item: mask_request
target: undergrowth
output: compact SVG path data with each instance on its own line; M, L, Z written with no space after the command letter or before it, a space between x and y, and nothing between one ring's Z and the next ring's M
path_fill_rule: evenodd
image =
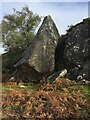
M89 112L90 114L89 107L90 109L89 100L89 91L88 87L90 86L83 84L78 84L74 81L73 81L66 79L65 80L61 79L59 80L55 80L57 81L53 84L48 83L45 85L39 84L35 85L28 83L29 84L21 83L26 86L24 88L20 88L20 85L18 85L14 82L8 82L3 84L2 89L2 110L3 116L2 120L45 120L43 119L50 120L68 120L72 119L79 120L79 119L84 120L89 120Z

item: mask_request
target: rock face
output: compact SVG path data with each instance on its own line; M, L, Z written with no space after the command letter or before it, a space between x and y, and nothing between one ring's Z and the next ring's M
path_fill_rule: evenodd
M84 65L82 70L80 72L81 77L83 74L84 72L85 74L84 78L87 80L90 80L90 60L87 60Z
M66 66L65 62L66 62L64 58L63 58L65 46L65 42L68 38L67 35L61 35L63 36L59 36L61 37L59 38L57 46L55 52L55 71L58 71L66 68Z
M44 19L42 24L39 30L38 31L36 36L32 43L25 51L23 55L23 57L15 66L15 67L17 70L15 73L16 78L22 79L26 80L24 79L43 79L41 78L47 74L45 73L49 73L53 71L55 66L55 50L58 42L59 34L55 24L52 19L51 16L46 16Z
M90 80L90 77L88 69L88 63L90 63L90 56L89 52L90 48L89 41L90 43L90 33L89 35L90 29L90 18L86 18L88 19L84 19L83 22L80 23L72 27L68 30L66 35L62 36L59 41L56 51L56 69L59 70L63 68L65 68L69 71L68 72L77 67L78 67L79 71L78 70L78 74L82 74L85 73L85 78ZM61 44L65 45L62 48ZM73 76L72 74L72 78L73 80Z
M84 79L89 80L90 80L90 76L89 72L90 68L89 66L90 60L90 55L89 53L90 47L89 43L90 39L90 33L89 35L90 29L90 18L85 19L80 23L79 23L74 26L73 26L67 30L67 34L65 35L59 36L59 34L54 22L50 16L46 16L44 19L42 24L39 30L38 31L36 36L32 43L25 51L23 55L23 57L15 66L16 70L15 75L15 77L20 79L29 81L33 80L34 81L38 81L45 77L49 78L50 80L55 78L58 75L62 69L67 69L67 77L71 79L75 79L76 80L78 75L83 76L84 74ZM48 77L49 73L50 75L52 76ZM52 73L54 74L51 75L51 72Z

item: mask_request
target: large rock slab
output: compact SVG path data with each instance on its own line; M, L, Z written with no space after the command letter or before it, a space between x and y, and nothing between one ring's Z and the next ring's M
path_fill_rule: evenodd
M23 57L15 66L17 70L18 71L14 74L17 76L23 78L21 79L25 79L25 76L27 76L27 80L29 76L31 79L34 77L30 77L30 76L34 76L35 78L34 71L36 75L36 71L37 73L37 77L40 74L44 74L45 76L45 73L49 73L53 71L55 66L55 50L58 42L59 34L55 24L52 19L51 16L46 16L44 19L42 24L38 31L36 36L32 43L25 51L23 55ZM22 69L19 68L23 65L26 66L25 68L24 66L24 71L28 71L26 73L28 72L28 75L26 75L24 73L24 78L22 77L23 75ZM27 66L28 66L29 70L26 70ZM33 69L33 73L32 74L31 69ZM17 74L22 73L19 75ZM36 76L37 80L39 77L37 78Z
M59 42L59 43L56 50L58 50L55 52L59 54L56 54L56 69L61 70L59 69L66 68L70 73L71 69L73 71L77 66L78 70L78 74L76 75L83 74L83 71L86 75L86 79L89 79L90 81L90 76L87 74L89 74L88 67L88 63L90 63L90 62L87 61L90 61L90 56L89 52L90 48L89 41L90 43L90 33L89 35L90 29L90 18L86 18L88 19L85 19L81 22L77 24L76 25L71 27L67 32L67 34L61 37L60 40L61 41L63 42ZM61 44L64 44L64 48L62 50L61 46L62 48ZM73 78L73 74L72 76L72 80L74 78L77 78L77 76L74 76ZM63 55L61 57L60 53L61 54ZM61 49L61 52L60 51Z

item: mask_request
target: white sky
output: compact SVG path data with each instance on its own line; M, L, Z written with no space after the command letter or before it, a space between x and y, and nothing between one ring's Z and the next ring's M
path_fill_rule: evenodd
M0 2L0 21L1 21L4 15L8 14L12 14L13 12L12 8L16 8L16 10L22 10L20 9L26 5L35 13L36 13L42 16L51 15L54 21L55 22L60 34L61 36L61 34L65 34L68 25L75 25L77 23L82 21L83 19L88 17L88 0L73 0L73 2L68 2L71 0L48 0L48 1L54 1L52 2L46 2L47 0L31 0L32 1L34 1L34 2L29 2L30 0L25 0L21 0L21 3L20 0L0 0L3 2ZM42 1L44 2L35 2L35 1ZM2 49L1 51L1 45L0 48L0 54L2 50L3 51ZM60 2L55 2L58 1ZM61 2L62 1L64 2Z
M18 0L1 0L1 2L89 2L89 0L20 0L22 1Z

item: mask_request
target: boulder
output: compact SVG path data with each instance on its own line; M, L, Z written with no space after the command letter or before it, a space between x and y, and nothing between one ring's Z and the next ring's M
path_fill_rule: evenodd
M53 74L48 77L47 78L47 84L48 82L51 83L55 83L55 81L62 78L66 78L67 76L67 70L66 69L62 69L61 71L54 72Z
M44 19L42 24L37 33L35 38L28 48L25 51L22 58L15 66L16 70L15 74L16 78L20 78L25 80L25 79L29 80L28 79L32 80L33 78L33 80L38 79L42 79L43 76L45 76L50 73L54 71L55 65L55 50L58 42L59 34L55 24L52 19L51 16L46 16Z
M88 60L88 62L87 60L83 66L83 68L80 72L79 75L84 76L82 77L86 80L90 80L90 60Z
M56 49L56 68L54 69L59 70L63 69L62 68L64 69L65 67L68 71L69 72L73 71L73 73L75 73L74 69L78 68L76 75L76 76L72 74L70 78L72 79L74 78L76 79L78 74L83 74L83 71L86 75L86 79L89 79L90 81L90 76L87 74L89 74L88 67L89 64L87 63L90 63L90 55L89 53L90 47L89 43L90 39L90 33L89 35L90 27L90 18L86 18L88 19L85 19L81 22L77 24L74 26L72 26L68 31L67 29L67 34L63 36L61 36ZM63 48L61 45L62 43L64 46Z

